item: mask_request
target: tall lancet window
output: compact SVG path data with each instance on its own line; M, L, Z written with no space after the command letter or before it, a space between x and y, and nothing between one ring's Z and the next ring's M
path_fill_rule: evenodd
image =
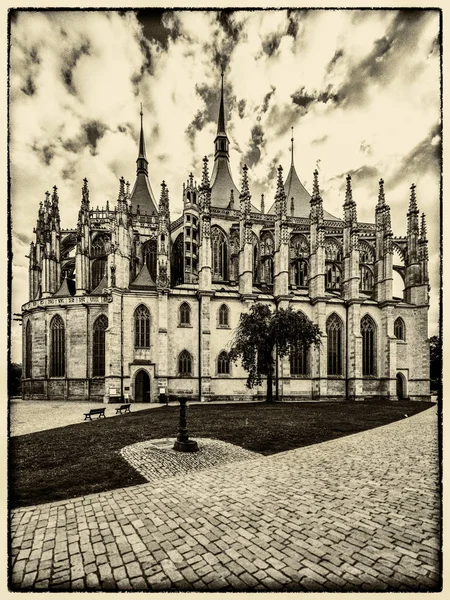
M291 348L290 355L290 372L291 376L302 376L307 375L308 371L308 351L301 343L297 346Z
M343 330L343 324L340 318L335 313L328 318L326 325L327 339L327 357L328 375L334 375L332 376L342 375L342 358L343 346L342 342Z
M150 313L147 307L141 305L136 308L134 315L135 329L135 348L150 348Z
M223 231L217 227L213 226L211 232L212 256L212 274L213 280L220 281L224 281L228 280L228 245L226 237Z
M365 315L361 321L362 347L362 376L376 376L376 326L372 318L368 315Z
M181 232L176 239L173 245L172 250L171 268L172 284L174 287L183 283L184 281L184 236Z
M144 244L143 249L143 264L146 264L151 276L154 282L156 281L157 273L157 244L156 240L150 240Z
M326 260L325 287L328 289L340 289L341 285L341 268L342 252L341 247L338 242L333 237L325 241L325 254Z
M96 258L92 264L92 289L95 290L100 283L104 277L106 273L107 259L105 258Z
M51 357L50 364L50 377L62 377L65 373L65 327L62 318L57 314L52 320L50 326L50 331L51 337L50 341L51 345L50 352Z
M308 272L309 246L309 242L305 236L301 234L294 234L290 240L289 252L290 258L290 283L299 287L304 287L308 285Z
M108 318L104 315L100 315L94 323L93 330L93 376L105 376L105 333L108 326Z
M26 326L25 335L25 378L32 378L32 328L31 321L28 321Z

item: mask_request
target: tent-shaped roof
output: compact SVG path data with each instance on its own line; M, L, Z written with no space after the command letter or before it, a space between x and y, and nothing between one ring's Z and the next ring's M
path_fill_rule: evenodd
M151 276L151 275L145 262L137 276L134 280L130 285L130 289L152 289L156 288L156 284Z
M92 291L90 295L101 295L104 293L103 290L104 288L108 287L107 275L105 274L104 276L96 288Z
M292 163L284 185L284 191L286 195L287 209L287 214L291 216L291 200L293 197L294 203L294 217L309 218L310 214L310 204L311 196L300 181L300 180L296 172L294 164ZM327 220L341 220L340 219L332 215L325 210L324 211L324 219ZM268 211L268 214L275 214L275 202Z
M75 292L75 286L73 281L69 280L65 277L60 287L53 295L53 297L62 297L73 296Z

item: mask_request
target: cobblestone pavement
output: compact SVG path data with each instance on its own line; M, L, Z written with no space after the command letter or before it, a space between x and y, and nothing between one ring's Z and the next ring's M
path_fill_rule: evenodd
M55 503L13 510L11 516L11 587L24 590L185 590L402 591L426 591L440 589L440 506L438 492L438 460L436 407L412 417L380 428L317 445L256 459L246 460L136 486Z
M149 481L153 481L214 467L222 464L254 458L260 458L260 454L246 450L235 445L218 440L195 437L200 451L192 453L184 453L173 450L175 439L166 438L136 443L122 449L120 453L139 473Z

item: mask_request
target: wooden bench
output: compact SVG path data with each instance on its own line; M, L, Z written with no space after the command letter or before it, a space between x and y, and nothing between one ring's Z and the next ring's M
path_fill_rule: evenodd
M83 413L86 421L89 417L89 420L93 420L90 418L94 415L98 415L98 419L99 418L103 416L105 419L105 408L97 408L93 409L89 409L91 410L87 413Z
M123 404L120 406L116 408L116 414L122 414L123 410L125 412L130 412L130 405L129 403L127 404Z

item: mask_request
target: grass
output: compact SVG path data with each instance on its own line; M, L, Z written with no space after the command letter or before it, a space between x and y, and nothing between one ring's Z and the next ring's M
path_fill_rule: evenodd
M11 508L51 502L146 482L119 454L120 448L137 442L166 437L175 437L178 425L179 410L177 406L168 406L70 426L9 438L9 499ZM288 403L218 404L192 405L188 411L188 425L190 438L205 437L219 439L265 455L272 454L322 442L387 424L430 408L432 403L402 401L393 403Z

